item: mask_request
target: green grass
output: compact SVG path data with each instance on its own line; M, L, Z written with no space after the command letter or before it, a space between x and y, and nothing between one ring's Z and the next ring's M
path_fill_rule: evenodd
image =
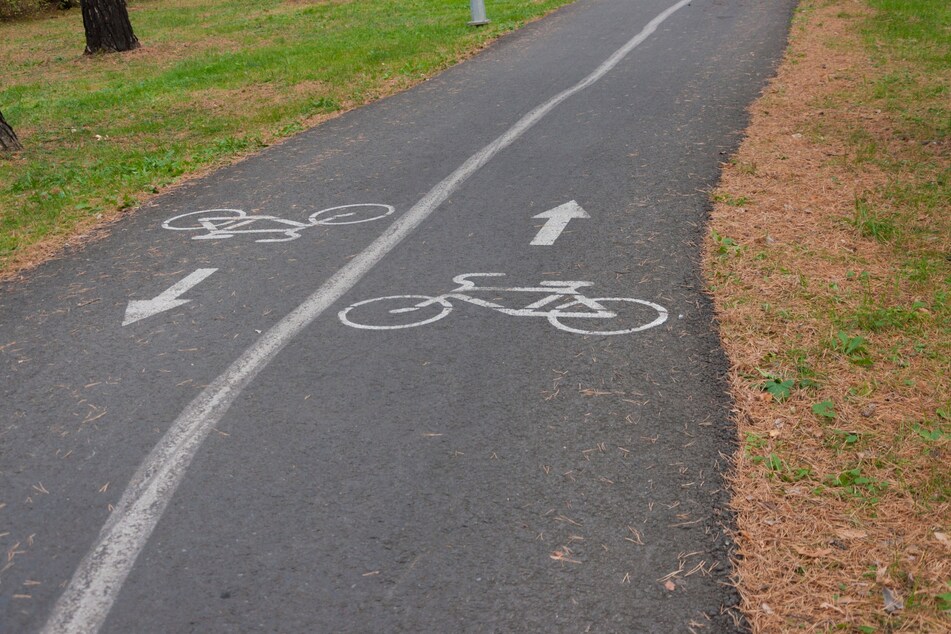
M870 209L864 201L857 201L855 224L864 235L895 244L897 250L908 255L907 262L927 260L947 262L946 255L940 250L941 242L947 243L947 211L951 193L951 163L946 152L928 152L929 147L945 145L951 140L951 19L951 4L945 0L867 0L877 13L866 22L863 35L875 61L886 70L871 88L864 100L891 114L898 123L897 136L912 146L925 148L916 155L910 152L897 159L881 149L871 150L871 159L893 176L879 196L893 209ZM948 266L938 266L932 271L939 276L948 276Z
M323 117L409 86L455 62L492 39L571 0L490 0L486 5L492 24L476 29L467 26L468 4L443 0L133 0L129 3L131 23L144 48L127 54L84 57L82 20L78 10L48 14L33 20L0 23L0 56L4 61L4 78L0 90L0 109L27 149L12 158L0 158L0 270L30 260L34 244L54 236L67 236L101 215L110 216L188 173L235 157L306 128Z

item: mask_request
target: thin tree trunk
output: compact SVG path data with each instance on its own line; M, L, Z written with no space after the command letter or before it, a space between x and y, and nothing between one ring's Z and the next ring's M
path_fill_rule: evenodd
M3 117L2 112L0 112L0 151L6 152L19 150L23 147L11 126L7 123Z
M125 0L81 0L81 4L86 41L85 54L91 54L101 52L118 52L132 50L140 46L131 26Z

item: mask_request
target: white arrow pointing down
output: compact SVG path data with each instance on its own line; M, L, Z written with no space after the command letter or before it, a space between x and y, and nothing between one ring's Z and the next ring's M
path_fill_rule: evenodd
M190 274L153 299L147 300L131 300L127 306L122 327L135 322L187 303L192 300L177 298L215 272L216 268L199 269Z
M591 217L576 201L572 200L564 204L535 216L533 218L547 219L546 223L539 231L530 244L534 246L550 246L557 240L570 221L575 218L584 219Z

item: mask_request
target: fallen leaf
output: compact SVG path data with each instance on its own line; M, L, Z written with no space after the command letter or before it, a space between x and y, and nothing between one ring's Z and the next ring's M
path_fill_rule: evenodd
M883 589L884 608L887 614L894 614L900 611L904 608L904 602L897 594L887 587Z
M813 550L800 547L796 546L794 550L801 555L812 558L822 558L827 556L832 553L832 549L825 549Z
M947 548L951 549L951 538L948 534L941 532L935 531L934 535L937 540Z
M876 582L881 584L887 579L888 575L887 566L878 565L876 573Z
M835 532L840 538L847 539L862 539L867 537L868 535L866 531L859 529L840 529Z

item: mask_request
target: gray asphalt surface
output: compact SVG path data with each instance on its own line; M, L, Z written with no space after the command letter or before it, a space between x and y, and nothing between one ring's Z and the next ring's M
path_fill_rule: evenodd
M739 629L726 610L738 600L728 583L730 542L722 473L734 448L722 355L697 268L709 190L745 124L745 108L759 92L783 50L794 0L698 0L677 12L602 80L571 97L476 173L341 300L302 332L244 391L204 442L108 614L102 632L396 631L725 632ZM527 27L420 87L341 117L227 169L163 195L112 229L110 235L0 287L0 542L0 632L38 632L142 461L190 401L251 344L368 245L437 183L532 109L587 75L674 1L583 0ZM516 309L541 299L539 282L586 281L585 297L634 298L659 304L670 313L664 324L630 335L585 335L558 329L544 317L511 315L453 297L447 317L412 329L368 330L347 326L337 313L356 302L392 295L436 296L454 290L453 277L469 273L505 273L504 277L471 279L498 288L535 287L536 292L484 291L478 298ZM180 213L227 208L299 221L324 208L361 203L391 204L396 213L371 223L305 227L290 241L261 243L262 234L193 240L208 230L169 231L161 224ZM189 303L122 327L127 302L152 298L200 267L218 270L182 295ZM572 220L551 247L529 245L546 221L533 216L574 199L592 218ZM616 319L562 319L576 329L632 328L658 317L642 304L615 301ZM390 314L378 304L359 305L347 315L377 325L411 322L425 310Z

